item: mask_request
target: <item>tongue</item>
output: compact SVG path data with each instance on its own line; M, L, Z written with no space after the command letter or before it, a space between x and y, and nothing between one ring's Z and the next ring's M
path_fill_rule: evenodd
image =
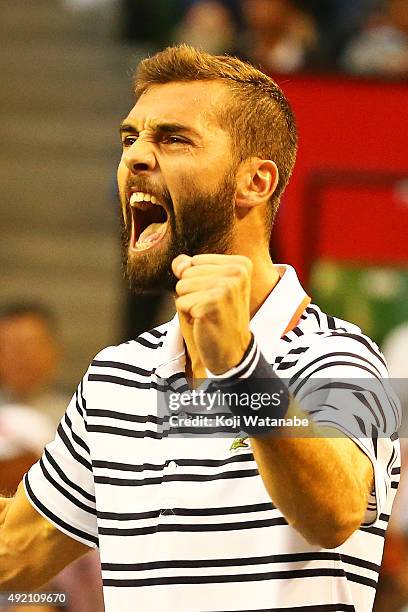
M152 223L142 232L138 239L139 243L143 242L147 242L149 243L159 239L161 236L165 227L165 223Z

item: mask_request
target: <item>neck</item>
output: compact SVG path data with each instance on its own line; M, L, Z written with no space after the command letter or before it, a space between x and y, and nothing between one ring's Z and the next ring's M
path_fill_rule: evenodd
M250 318L252 318L259 309L279 280L279 274L268 254L267 258L251 258L253 262L253 268L250 301ZM182 335L183 336L186 350L186 376L191 386L194 386L195 379L206 379L205 368L198 351L195 345L193 333L193 326L182 313L178 312L178 316Z

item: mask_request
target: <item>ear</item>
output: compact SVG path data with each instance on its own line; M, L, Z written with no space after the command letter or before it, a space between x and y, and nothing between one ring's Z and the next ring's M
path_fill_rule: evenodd
M238 169L237 174L236 206L240 207L253 207L267 202L275 191L279 178L279 173L276 164L271 160L263 160L259 158L250 158L241 163Z

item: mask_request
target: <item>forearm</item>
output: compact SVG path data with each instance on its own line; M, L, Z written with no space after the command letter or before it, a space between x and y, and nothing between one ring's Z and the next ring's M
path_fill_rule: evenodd
M4 538L0 529L0 590L9 590L20 589L31 590L37 586L30 583L26 571L24 557L17 556Z
M235 391L239 398L251 397L248 409L248 402L229 403L231 411L245 420L245 415L255 416L259 425L250 425L244 428L252 439L252 446L259 471L270 497L289 522L310 542L328 548L335 547L344 541L362 523L373 478L373 471L371 461L352 440L336 429L322 428L296 402L289 392L285 383L280 379L252 341L239 365L214 379L221 393ZM309 423L306 427L283 426L279 428L262 424L269 419L293 420L295 416ZM251 400L264 396L269 400L255 411ZM273 404L269 402L271 398L279 398ZM346 495L348 504L343 504Z
M8 528L8 514L14 498L4 498L0 497L0 585L0 589L6 590L23 586L19 581L24 576L25 572L24 554L20 554L14 541L14 538L10 538L10 531Z
M41 568L32 564L32 549L33 539L38 541L38 529L33 528L22 533L23 525L15 524L12 507L13 502L13 498L1 499L2 507L0 530L0 590L20 589L31 590L39 587L47 580L41 576Z
M77 558L90 550L87 546L67 536L57 529L36 511L27 499L21 483L14 499L2 500L3 510L0 515L0 545L0 590L16 589L33 590L38 588L45 584L66 566Z
M251 442L260 475L271 498L290 524L296 528L310 543L319 545L325 548L334 548L346 540L361 524L367 505L368 496L372 486L373 475L371 461L357 446L353 441L346 437L342 437L339 431L319 428L311 423L308 431L304 431L301 438L293 436L300 434L286 429L278 434L252 437ZM292 402L287 413L288 418L296 415L303 419L308 417Z

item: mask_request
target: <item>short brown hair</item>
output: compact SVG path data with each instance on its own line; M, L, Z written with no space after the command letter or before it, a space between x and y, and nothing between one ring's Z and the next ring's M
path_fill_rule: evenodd
M283 192L288 182L295 163L297 148L297 132L295 119L291 107L279 86L268 76L250 64L228 55L216 56L200 51L185 44L168 48L140 62L135 74L134 85L135 94L137 99L148 89L154 85L178 82L217 80L224 82L230 91L230 104L218 111L218 120L230 132L235 148L234 155L238 163L250 157L274 160L279 171L279 181L269 208L267 220L267 229L269 234Z

